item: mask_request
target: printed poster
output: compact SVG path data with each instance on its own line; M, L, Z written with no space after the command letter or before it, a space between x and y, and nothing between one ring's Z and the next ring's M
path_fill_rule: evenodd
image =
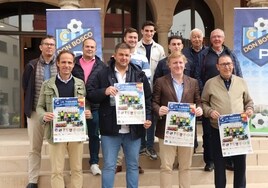
M100 8L95 8L85 9L82 8L78 9L46 9L47 27L47 34L54 36L56 39L56 54L63 50L69 50L73 52L77 56L82 55L82 44L85 39L90 38L94 38L97 44L97 48L96 55L102 59L102 38L101 25Z
M244 79L246 80L249 90L250 94L253 99L254 103L254 112L256 113L249 122L249 128L252 136L268 136L268 102L267 98L268 94L268 30L268 8L255 7L253 8L235 8L234 39L234 51L237 56L240 63Z
M60 142L67 142L86 141L87 137L86 121L85 116L85 98L83 97L71 97L69 98L53 98L53 111L54 115L53 124L53 140L55 143Z
M251 143L249 128L248 118L246 113L243 113L239 114L234 114L224 115L220 116L219 121L218 119L219 124L219 128L221 144L223 157L238 155L247 154L252 153L253 151Z
M117 118L117 124L121 125L125 124L129 125L130 124L144 124L145 118L146 118L145 109L145 100L143 87L143 83L115 83L114 86L118 89L118 93L115 97L116 112Z
M181 146L190 147L194 147L195 124L196 120L195 111L196 106L193 104L185 103L169 102L168 105L169 111L166 118L166 122L164 140L164 144L167 145Z

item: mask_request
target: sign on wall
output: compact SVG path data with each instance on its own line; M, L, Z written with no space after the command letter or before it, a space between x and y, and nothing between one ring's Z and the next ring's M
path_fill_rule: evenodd
M268 93L268 8L235 8L234 33L234 50L240 62L243 74L243 76L247 82L249 88L250 94L252 97L255 105L254 110L256 114L253 117L250 122L250 127L251 135L268 135L268 99L267 101Z
M69 50L73 51L76 56L81 55L82 53L82 44L85 39L90 38L94 38L97 44L97 50L96 55L102 59L102 43L100 10L98 7L93 9L47 9L46 15L47 19L47 34L52 35L56 38L56 48L57 48L56 52L58 53L62 50Z

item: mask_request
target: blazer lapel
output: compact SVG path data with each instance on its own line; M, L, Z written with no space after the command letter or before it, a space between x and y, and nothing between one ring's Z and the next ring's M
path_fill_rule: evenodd
M169 76L167 78L167 82L170 82L166 84L167 90L170 92L171 96L173 99L172 101L178 102L177 96L173 85L173 80L171 76L171 74L169 74Z
M183 90L182 97L181 101L182 103L186 101L187 95L187 93L188 95L190 91L191 93L191 85L190 81L188 77L184 75L183 78Z

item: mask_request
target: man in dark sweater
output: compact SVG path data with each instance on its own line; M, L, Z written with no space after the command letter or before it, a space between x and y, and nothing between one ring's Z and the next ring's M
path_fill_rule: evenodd
M84 82L87 89L91 81L95 78L96 74L106 66L103 62L99 57L95 55L97 50L96 45L96 41L92 38L88 38L83 41L83 45L82 49L83 51L83 55L81 55L75 58L75 65L73 69L72 74L76 77L81 79L85 81ZM90 169L93 175L101 175L101 171L98 164L99 160L99 155L98 157L100 147L99 132L99 117L98 112L99 104L96 104L92 103L90 104L93 118L87 120L88 133L89 139L89 143L90 159L89 161L90 165Z

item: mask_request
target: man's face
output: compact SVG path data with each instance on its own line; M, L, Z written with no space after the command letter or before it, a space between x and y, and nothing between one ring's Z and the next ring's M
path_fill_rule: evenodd
M190 36L191 43L194 48L198 48L197 49L202 47L203 43L203 37L201 33L196 31L193 31L191 37Z
M154 26L145 26L144 29L141 30L142 36L143 36L143 40L146 42L151 42L155 33L155 29Z
M62 77L64 76L67 77L65 76L70 76L73 68L74 66L74 59L72 55L68 53L63 53L60 58L58 62L57 63L58 69L59 67L59 72Z
M224 33L220 30L217 29L211 32L211 34L210 39L211 43L214 48L221 48L224 42Z
M173 39L170 41L170 45L169 43L168 47L171 53L175 51L179 51L179 52L183 49L183 45L181 40L179 39Z
M135 32L131 32L133 33L126 33L126 36L124 38L124 42L128 44L131 48L135 48L138 41L138 34Z
M52 57L55 53L56 48L55 45L55 40L53 39L47 38L43 40L39 47L43 57L49 57L47 58Z
M120 47L114 55L114 59L116 60L116 67L120 68L121 69L127 68L130 61L131 56L130 53L130 49L120 49Z
M86 59L91 59L95 56L96 52L96 43L95 41L91 39L88 39L84 41L83 50L82 48L83 52L83 57Z
M217 64L216 63L217 68L220 73L220 74L223 78L228 79L231 77L233 70L233 63L231 58L227 56L222 56L224 57L220 57Z
M168 64L168 65L172 74L172 75L179 76L177 75L182 75L184 71L185 67L185 63L183 58L182 57L179 57L175 58L170 59L169 63Z

